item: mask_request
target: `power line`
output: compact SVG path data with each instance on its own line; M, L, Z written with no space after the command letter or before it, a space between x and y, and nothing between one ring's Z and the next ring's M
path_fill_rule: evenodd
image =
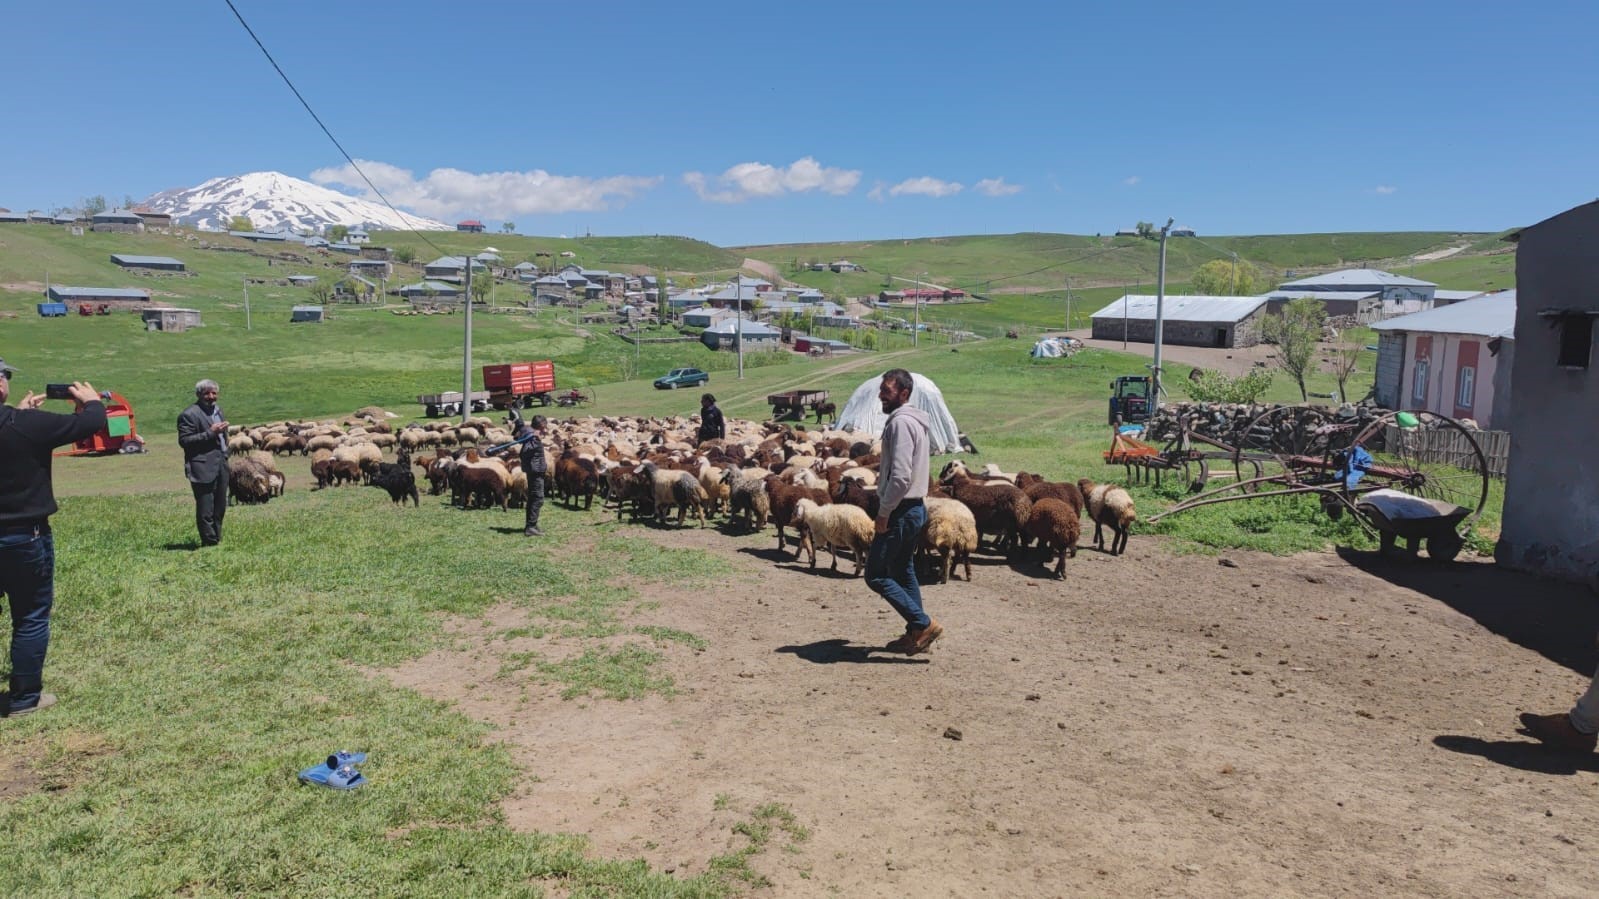
M264 45L231 0L224 0L239 22L313 120L372 191L403 223L408 221L409 215L398 210L375 185L331 132ZM419 231L408 227L403 230L409 231L442 255L447 256L453 255L436 244Z

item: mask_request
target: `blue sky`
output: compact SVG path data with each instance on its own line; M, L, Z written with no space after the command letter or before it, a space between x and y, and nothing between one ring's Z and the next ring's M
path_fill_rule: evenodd
M1555 1L1517 7L1491 2L1198 3L724 3L234 2L340 141L402 207L448 221L471 216L533 234L684 234L723 245L1029 231L1095 233L1172 217L1203 235L1378 230L1494 230L1533 222L1594 198L1599 140L1599 71L1592 65L1599 4ZM139 197L219 176L271 169L338 187L355 178L220 0L144 4L63 1L8 6L7 140L0 156L0 206L18 210L66 205L92 194Z

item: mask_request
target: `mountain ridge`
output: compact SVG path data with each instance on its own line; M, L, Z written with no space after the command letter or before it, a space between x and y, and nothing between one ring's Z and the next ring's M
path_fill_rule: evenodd
M380 204L351 196L273 170L213 178L191 188L180 188L157 192L142 203L154 211L170 214L180 224L214 230L225 230L234 216L247 216L256 230L287 230L321 232L334 225L375 229L445 231L453 228L443 222L407 213L397 213Z

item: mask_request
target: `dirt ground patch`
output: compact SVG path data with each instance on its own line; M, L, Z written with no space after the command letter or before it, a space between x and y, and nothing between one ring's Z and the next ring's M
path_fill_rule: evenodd
M70 731L30 739L9 748L0 761L0 802L15 800L43 790L60 790L71 786L86 777L95 759L110 753L113 748L101 737Z
M1177 554L1157 537L1136 538L1123 558L1086 550L1067 564L1067 582L1047 580L1042 566L985 559L973 581L926 588L928 608L948 629L931 655L909 659L873 650L902 630L898 618L858 580L803 568L775 552L771 533L736 538L710 530L639 530L667 546L704 548L735 560L736 575L720 583L638 586L640 611L626 623L676 628L703 637L707 648L654 643L680 692L639 701L569 700L500 668L517 641L487 639L492 631L525 623L525 613L508 608L459 632L463 646L390 672L392 678L493 724L528 776L504 809L515 828L585 834L598 855L642 858L673 871L700 872L710 858L742 843L729 829L755 806L774 801L792 810L811 838L786 849L775 842L752 861L778 895L983 895L1586 895L1592 892L1592 847L1599 844L1599 759L1551 756L1513 732L1516 711L1566 709L1593 669L1599 606L1589 592L1510 574L1483 562L1438 566L1382 562L1367 553L1197 556Z

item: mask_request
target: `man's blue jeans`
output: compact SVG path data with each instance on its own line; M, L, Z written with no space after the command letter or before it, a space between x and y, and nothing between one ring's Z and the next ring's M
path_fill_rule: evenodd
M905 620L911 628L920 629L929 626L930 619L923 610L919 585L915 571L915 553L928 520L925 505L919 500L902 502L889 516L887 533L875 535L869 550L865 571L865 580L870 589L884 597Z
M10 706L12 710L25 709L37 704L42 686L42 675L49 637L50 618L53 602L54 547L52 533L45 527L38 530L9 533L0 532L0 593L4 593L9 604L13 628L11 644Z

